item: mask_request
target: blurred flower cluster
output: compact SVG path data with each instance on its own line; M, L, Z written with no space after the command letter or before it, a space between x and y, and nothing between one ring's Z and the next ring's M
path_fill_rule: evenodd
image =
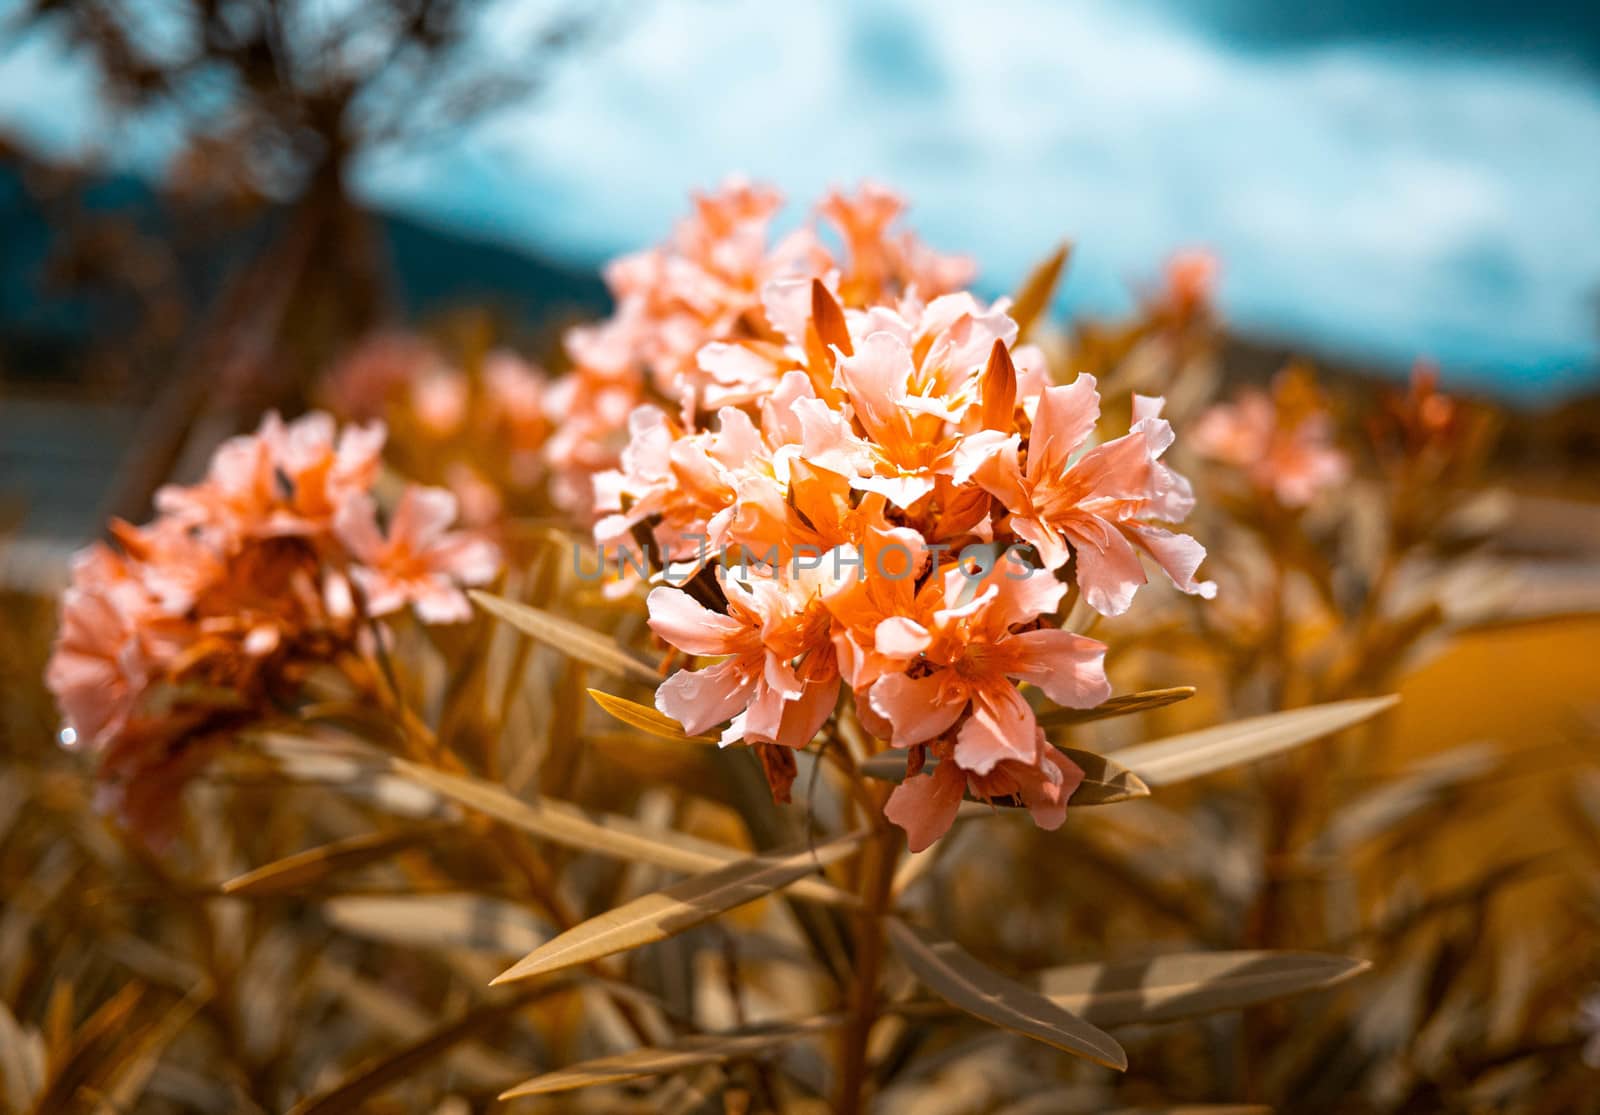
M383 631L368 622L411 606L424 623L457 623L472 614L461 587L491 581L501 561L491 542L452 528L458 505L448 490L410 486L401 493L385 529L375 496L385 431L377 424L339 429L329 416L315 412L288 424L270 413L255 433L232 438L217 449L200 484L164 487L155 496L159 515L146 526L112 523L113 544L97 543L79 556L62 602L60 632L46 678L65 715L64 740L95 755L106 803L137 828L159 835L170 828L171 794L205 757L207 743L288 698L310 670L353 653L371 654Z

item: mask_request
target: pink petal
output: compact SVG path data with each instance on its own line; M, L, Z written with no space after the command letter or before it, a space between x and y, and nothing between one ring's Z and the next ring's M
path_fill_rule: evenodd
M447 489L412 485L406 488L402 495L389 528L390 543L407 546L414 552L424 551L442 536L455 520L458 510L456 497Z
M461 584L473 586L483 584L493 579L500 569L500 556L498 548L486 539L462 532L447 538L435 547L431 555L430 565L435 572L444 575Z
M349 571L351 580L361 591L367 615L376 617L386 615L403 609L408 602L408 593L405 585L381 570L361 565L352 565Z
M1214 581L1196 582L1195 575L1206 554L1204 547L1192 537L1155 527L1138 526L1130 528L1135 537L1180 591L1207 599L1214 599L1218 590Z
M656 690L655 703L658 710L678 721L689 734L699 734L729 719L746 706L756 685L756 678L744 670L738 659L730 659L699 671L680 670L665 680Z
M1044 568L1053 571L1062 567L1072 555L1072 550L1063 535L1052 526L1040 519L1013 514L1010 520L1011 528L1016 535L1035 549Z
M836 676L826 681L808 683L803 693L797 698L786 702L782 716L781 727L775 742L783 746L799 749L806 747L821 729L836 707L840 688L840 679Z
M1015 687L1002 679L973 688L971 715L958 732L954 758L963 768L976 774L987 774L1001 761L1011 759L1030 762L1036 751L1037 724L1032 711Z
M897 428L902 421L897 404L905 396L907 381L915 371L911 353L904 341L887 332L873 332L857 344L855 354L839 361L837 373L863 426L872 435Z
M472 607L467 597L447 577L433 576L424 579L413 586L410 594L416 614L426 624L440 625L466 622L472 618Z
M968 695L965 685L950 684L939 673L916 679L900 673L878 678L868 694L871 710L893 726L892 745L903 747L933 739L954 723L967 703Z
M335 534L353 556L364 562L377 562L385 547L384 539L377 523L375 500L369 495L363 493L350 496L336 512L334 523Z
M1096 381L1092 375L1080 374L1071 384L1044 388L1034 417L1030 439L1027 478L1034 483L1048 482L1065 474L1072 456L1084 443L1093 431L1099 417L1100 405Z
M949 830L956 816L966 788L966 774L952 761L942 761L930 772L922 773L905 780L891 794L884 808L884 816L907 832L908 849L914 853L924 851Z
M874 631L875 647L878 653L895 658L911 658L924 651L931 642L931 637L927 630L913 620L903 617L891 617L880 622Z
M1039 828L1052 831L1060 827L1065 818L1070 798L1084 779L1084 771L1073 762L1048 744L1042 744L1039 767L1018 776L1019 795Z
M1130 607L1138 588L1148 581L1139 557L1120 530L1093 516L1079 516L1065 529L1076 556L1076 577L1085 599L1098 613L1109 616L1121 615Z
M653 632L675 647L691 654L712 656L733 653L732 640L745 629L737 619L709 611L680 589L658 587L650 592L647 602L649 616L648 623Z
M1041 628L1011 636L1004 644L1011 653L1008 671L1012 676L1035 686L1057 705L1070 708L1093 708L1103 703L1112 693L1104 668L1105 644L1074 633L1055 628Z

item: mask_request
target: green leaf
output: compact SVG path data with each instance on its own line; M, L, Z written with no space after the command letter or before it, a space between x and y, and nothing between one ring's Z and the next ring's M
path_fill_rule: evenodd
M1147 784L1157 787L1177 783L1244 763L1255 761L1359 724L1393 707L1400 698L1391 696L1335 702L1256 717L1129 747L1115 752L1116 761L1137 773Z
M952 1005L984 1021L1014 1031L1120 1072L1127 1069L1127 1055L1112 1037L1036 991L1003 976L980 963L957 944L924 929L914 928L896 918L887 918L884 923L889 942L903 963L924 985Z
M662 679L656 669L637 658L611 638L578 623L550 613L477 590L469 590L469 595L478 606L515 627L533 639L575 659L602 670L652 686L658 685Z
M660 891L643 896L579 924L536 949L491 982L497 985L556 971L665 939L740 906L773 894L822 867L854 854L867 833L859 832L836 838L815 847L758 855L682 881Z

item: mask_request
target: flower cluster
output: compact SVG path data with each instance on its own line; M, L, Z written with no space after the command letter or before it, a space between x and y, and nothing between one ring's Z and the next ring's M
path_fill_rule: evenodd
M1201 416L1189 433L1189 444L1203 455L1239 471L1254 489L1275 499L1285 509L1302 509L1313 503L1321 492L1343 482L1350 474L1349 458L1335 443L1334 424L1309 372L1293 367L1275 377L1271 394L1257 390L1245 391L1234 402L1217 404Z
M198 760L206 738L259 716L316 663L328 661L371 638L366 621L412 607L424 623L458 623L471 615L460 585L485 583L498 572L499 554L490 543L450 527L458 512L455 497L443 490L410 486L401 495L385 530L373 495L385 434L378 423L339 430L328 415L315 413L288 424L271 413L254 434L235 437L218 448L201 483L158 491L156 519L143 527L116 521L111 528L115 545L96 543L78 556L62 604L61 626L46 678L64 714L63 740L97 754L108 804L140 829L160 831L166 794Z
M1102 644L1062 628L1074 600L1106 616L1127 610L1153 561L1181 591L1210 597L1215 586L1195 579L1205 551L1191 537L1170 530L1195 504L1189 483L1160 460L1174 439L1159 399L1135 397L1130 430L1106 441L1099 436L1100 399L1093 376L1053 385L1040 350L1021 344L1006 305L944 290L961 274L951 263L880 235L895 210L878 191L830 204L851 245L850 267L800 279L794 262L815 250L809 237L762 255L741 230L765 221L769 194L745 187L708 202L678 241L681 254L624 261L628 295L607 330L628 331L634 352L645 352L660 405L634 409L619 466L595 481L596 539L603 551L645 541L666 582L649 593L650 627L683 654L716 662L672 674L657 691L657 707L696 734L723 724L722 741L755 744L780 799L795 768L778 750L807 747L849 691L857 723L874 738L907 751L909 775L885 807L919 851L946 831L963 796L1019 801L1045 827L1056 827L1083 773L1044 737L1020 681L1061 707L1092 708L1110 695ZM690 301L709 272L693 267L693 283L673 264L690 256L725 270L718 296Z
M557 475L583 477L614 465L628 415L649 396L667 400L682 423L691 424L724 406L751 406L777 389L785 363L785 349L805 326L812 280L820 280L844 306L862 308L887 303L912 290L927 298L960 288L973 274L968 260L934 254L909 233L895 227L905 204L885 188L867 182L853 194L833 191L815 208L817 220L773 242L770 229L783 200L774 189L732 178L714 193L695 197L693 210L665 245L616 260L604 273L617 309L601 324L569 331L566 343L575 373L560 384L560 431L548 451ZM837 234L835 247L824 241L819 222Z
M537 366L502 348L470 361L450 360L440 348L422 337L399 333L379 333L364 340L331 369L320 388L323 399L338 416L351 421L383 420L389 431L388 456L404 473L448 488L459 501L463 522L485 529L500 523L510 514L548 512L552 498L562 506L587 501L588 479L565 474L552 476L548 460L562 414L566 389ZM580 500L572 495L580 486L585 494Z
M593 512L593 477L617 465L632 412L647 400L667 400L680 421L691 424L726 405L750 406L777 388L788 338L805 325L812 279L819 279L848 308L888 303L912 289L927 297L954 290L971 278L967 260L935 254L897 225L904 202L880 186L865 183L854 193L831 192L818 204L812 222L774 242L770 232L783 200L773 189L732 178L715 192L699 197L666 244L614 261L604 274L617 308L604 322L570 329L564 342L571 373L554 377L502 350L480 360L451 360L422 338L385 332L367 339L330 371L321 392L329 407L348 420L384 419L395 435L398 455L409 475L428 475L457 494L468 522L487 527L510 510L559 510L585 518Z

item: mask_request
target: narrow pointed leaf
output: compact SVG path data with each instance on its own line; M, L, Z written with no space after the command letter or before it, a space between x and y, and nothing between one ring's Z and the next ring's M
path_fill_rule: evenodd
M884 925L890 943L899 958L920 982L952 1005L984 1021L1011 1030L1121 1072L1127 1068L1127 1057L1114 1038L1037 992L988 968L952 941L890 917Z
M1188 699L1197 692L1194 686L1181 686L1114 696L1096 707L1088 709L1056 708L1039 714L1036 719L1041 727L1050 727L1085 723L1163 708Z
M711 736L687 734L680 723L653 708L592 688L586 691L599 707L616 719L647 734L670 740L711 744L718 743L717 739Z
M1106 1115L1273 1115L1273 1109L1263 1105L1217 1104L1183 1104L1175 1106L1149 1106L1120 1108L1107 1112Z
M737 907L778 892L821 867L856 853L866 833L853 833L813 847L754 856L641 897L571 928L537 949L492 981L496 985L568 968L670 937Z
M1084 778L1069 800L1069 806L1100 805L1114 803L1149 796L1149 788L1139 775L1128 769L1114 759L1084 750L1062 747L1060 751L1084 771Z
M797 1040L836 1028L844 1022L843 1015L831 1014L802 1022L775 1024L719 1034L693 1035L665 1047L633 1049L620 1054L594 1059L533 1078L501 1094L500 1100L556 1093L650 1077L761 1054L782 1048Z
M1375 717L1398 703L1397 696L1342 701L1256 717L1121 749L1114 757L1152 786L1173 784L1244 763L1255 761L1345 729Z
M68 1042L52 1048L50 1054L50 1078L35 1100L35 1111L40 1115L68 1110L70 1102L105 1069L111 1048L128 1029L133 1014L145 996L146 990L141 984L127 983L84 1021L76 1026Z
M1047 970L1035 977L1040 991L1058 1005L1070 1010L1092 1023L1102 1026L1164 1022L1222 1011L1234 1010L1331 986L1368 969L1367 961L1323 953L1260 951L1224 951L1175 954L1138 962L1074 965Z
M503 957L524 954L550 938L553 928L514 904L483 895L459 893L380 896L356 895L333 898L320 903L324 915L333 926L357 936L422 948L464 949Z
M746 852L668 829L654 828L627 817L591 812L574 805L546 798L533 802L520 800L500 786L467 776L451 774L402 760L392 760L392 767L403 776L463 806L556 844L627 861L637 861L676 871L700 873L744 861ZM830 904L854 906L856 897L822 880L801 880L789 889L790 895Z
M611 638L574 621L522 604L476 590L469 590L469 595L478 606L515 627L535 640L596 668L653 686L662 680L655 668L637 658Z
M562 989L558 984L530 990L510 998L478 1007L421 1038L364 1064L334 1087L299 1103L292 1110L291 1115L337 1115L368 1110L367 1101L388 1088L432 1064L458 1044L499 1023L538 998Z
M1035 321L1047 307L1056 289L1071 251L1071 244L1063 242L1052 255L1038 265L1029 275L1020 289L1010 310L1010 315L1019 325L1019 337L1025 336Z
M221 892L232 895L254 897L296 893L339 872L379 862L435 836L438 831L432 827L419 827L400 831L365 833L297 853L221 883Z

